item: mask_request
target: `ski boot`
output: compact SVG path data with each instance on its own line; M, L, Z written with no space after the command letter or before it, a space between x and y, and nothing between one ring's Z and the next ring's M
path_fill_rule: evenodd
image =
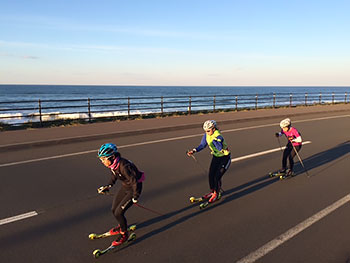
M206 194L201 197L190 197L190 202L193 203L200 202L210 199L213 193L213 189L212 191Z
M128 231L127 231L123 233L121 231L120 234L116 240L112 242L111 246L112 245L114 247L119 246L128 241L129 235Z
M215 190L211 195L208 201L210 203L212 203L220 199L221 197L221 195L219 191L219 195Z
M289 169L288 169L285 174L280 176L281 181L282 180L290 177L294 177L295 175L293 171Z
M117 227L113 228L110 230L109 229L109 233L112 237L112 235L116 235L120 234L121 230L121 228L119 224Z

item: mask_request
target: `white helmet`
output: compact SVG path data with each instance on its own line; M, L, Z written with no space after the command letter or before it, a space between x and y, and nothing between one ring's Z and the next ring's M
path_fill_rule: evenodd
M215 127L216 129L216 121L214 120L208 120L204 122L203 127L204 130L207 131Z
M285 119L280 122L280 126L283 130L284 127L287 127L291 125L291 120L288 118Z

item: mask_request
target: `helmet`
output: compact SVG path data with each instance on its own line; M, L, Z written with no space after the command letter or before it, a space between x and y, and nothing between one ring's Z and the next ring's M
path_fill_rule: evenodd
M205 121L203 125L203 129L206 131L211 129L215 127L216 129L216 121L214 120L209 120Z
M117 146L114 144L110 143L106 143L101 146L98 152L98 156L99 158L104 157L109 157L113 156L118 153Z
M280 122L280 127L282 128L287 127L291 125L291 120L288 118L285 119Z

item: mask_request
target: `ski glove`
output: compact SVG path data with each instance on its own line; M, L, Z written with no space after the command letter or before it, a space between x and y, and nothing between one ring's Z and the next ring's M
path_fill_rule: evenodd
M108 190L113 186L109 185L105 185L107 186L102 186L97 189L98 193L101 194L105 194L110 191Z
M189 150L187 151L187 155L190 156L197 152L198 151L194 148L195 149Z

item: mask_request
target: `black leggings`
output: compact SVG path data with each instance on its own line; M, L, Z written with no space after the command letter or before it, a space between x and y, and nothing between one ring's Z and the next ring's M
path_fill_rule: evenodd
M217 157L213 156L209 170L209 185L210 189L215 191L218 193L221 187L221 179L222 177L229 167L231 163L231 159L230 155L229 155L221 157Z
M294 150L292 145L287 145L283 153L282 164L282 170L286 170L287 168L287 160L289 160L290 168L291 171L293 171L294 163L293 157L294 158L296 154L296 153ZM295 146L296 151L299 152L302 146L303 145L297 145L299 146Z
M132 188L121 187L121 188L118 193L115 197L113 201L112 208L112 212L119 223L121 228L122 233L123 232L127 231L127 221L125 216L124 215L128 208L130 208L133 204L132 199L133 195L133 191ZM138 188L138 192L141 193L142 189L142 183L138 183L137 188Z

